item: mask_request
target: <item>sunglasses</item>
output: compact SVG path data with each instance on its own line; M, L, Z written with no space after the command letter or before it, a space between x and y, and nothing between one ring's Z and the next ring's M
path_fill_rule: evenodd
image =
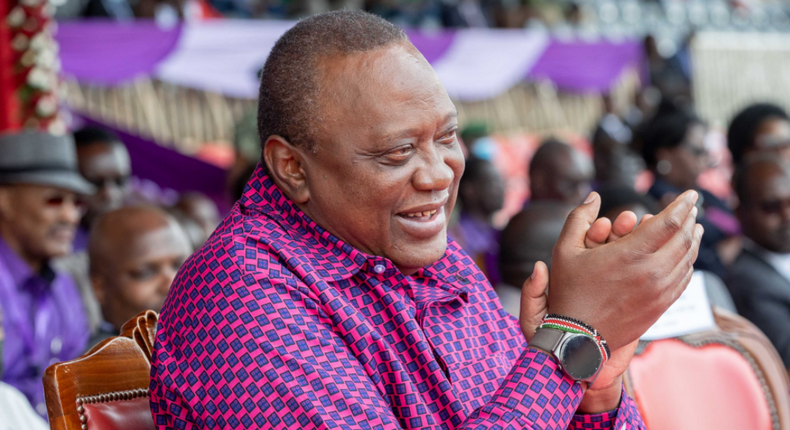
M68 203L72 204L78 211L83 212L86 210L86 201L82 198L77 196L69 195L54 195L56 196L51 196L46 199L45 202L48 207L59 208Z
M759 207L763 213L771 215L776 215L781 214L783 210L786 206L790 208L790 200L768 200L759 203Z

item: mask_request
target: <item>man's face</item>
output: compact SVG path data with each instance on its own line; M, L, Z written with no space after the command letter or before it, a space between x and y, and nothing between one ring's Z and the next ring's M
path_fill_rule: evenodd
M748 186L750 199L742 203L738 213L747 236L761 246L771 251L782 253L790 253L790 176L775 167L767 169L754 168L750 173Z
M27 261L40 261L69 254L72 250L72 244L77 224L82 215L83 205L75 193L54 187L34 185L8 185L0 187L0 218L4 240L12 242L12 246Z
M138 313L150 309L158 312L163 304L176 273L191 253L191 248L182 230L176 224L172 223L143 233L128 243L117 247L117 252L107 258L106 267L102 268L99 275L94 275L94 281L98 278L97 287L97 294L109 321L118 327Z
M119 142L97 142L89 145L78 147L79 170L82 176L97 187L96 193L89 199L87 216L89 223L97 215L121 207L127 191L127 184L131 171L131 165L129 155L124 145Z
M305 153L303 167L307 175L309 199L300 205L313 220L340 238L363 252L388 258L404 273L411 273L440 259L445 251L447 222L456 200L458 184L464 168L464 158L456 135L457 113L444 88L426 61L409 45L396 45L370 52L327 59L322 63L320 116L315 134L318 140L314 154Z
M690 126L682 143L678 146L673 148L660 150L663 155L658 158L664 158L669 161L672 168L665 178L670 182L676 186L683 189L691 189L695 187L699 175L709 167L709 159L707 150L705 146L705 138L707 130L705 126L701 124L697 124Z
M549 175L548 186L551 190L550 193L555 196L554 198L573 205L581 204L585 198L592 190L591 183L594 177L594 170L591 160L576 150L562 154L562 160L557 160L556 167Z

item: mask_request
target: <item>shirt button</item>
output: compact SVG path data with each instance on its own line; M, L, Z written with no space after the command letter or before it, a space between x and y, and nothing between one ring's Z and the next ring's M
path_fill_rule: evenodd
M386 269L384 265L378 264L376 264L373 269L375 273L380 274L384 273L385 269Z
M39 415L46 415L47 413L47 411L46 404L42 402L36 404L35 408Z

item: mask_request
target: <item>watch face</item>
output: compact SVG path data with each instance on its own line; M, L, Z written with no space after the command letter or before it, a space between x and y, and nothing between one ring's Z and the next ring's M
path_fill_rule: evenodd
M569 338L564 344L562 348L562 365L564 370L573 378L577 380L584 380L593 377L596 373L601 365L602 361L602 355L595 340L588 336L584 335L578 335Z

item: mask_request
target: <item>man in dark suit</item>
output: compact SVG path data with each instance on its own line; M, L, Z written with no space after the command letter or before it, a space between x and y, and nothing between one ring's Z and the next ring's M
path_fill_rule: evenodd
M734 185L740 201L740 206L737 211L745 235L743 251L730 269L727 283L739 312L759 327L770 339L780 354L786 366L790 368L790 165L777 157L758 156L741 165L734 178Z

